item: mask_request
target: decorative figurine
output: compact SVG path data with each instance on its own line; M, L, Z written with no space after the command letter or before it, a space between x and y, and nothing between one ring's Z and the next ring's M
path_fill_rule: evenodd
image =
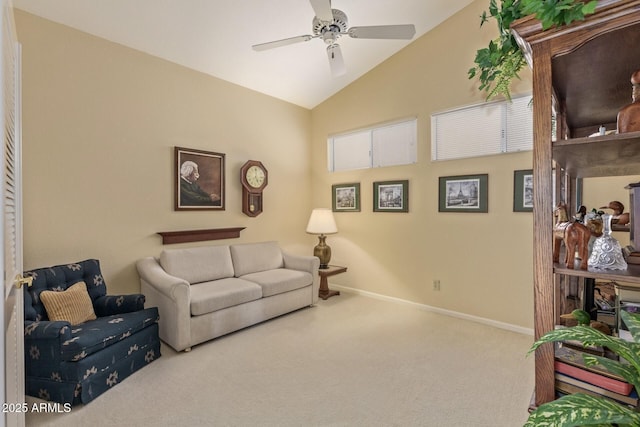
M621 202L617 201L611 201L608 205L600 208L601 209L607 209L607 208L612 210L612 224L626 225L630 222L630 218L629 213L624 213L624 206Z
M576 321L578 325L583 326L589 326L593 328L598 330L606 335L612 335L612 331L610 327L606 324L599 321L591 320L589 313L585 311L580 309L576 309L569 314L563 314L559 317L562 319Z
M586 222L585 224L589 230L592 237L596 238L602 236L603 232L603 222L600 215L593 216L589 215L586 218Z
M559 262L560 247L562 242L564 241L566 251L565 264L567 269L573 269L577 248L580 261L581 259L580 269L587 270L588 254L588 246L591 235L589 228L578 222L569 221L566 206L563 202L560 202L554 212L556 219L556 223L553 229L554 242L553 253L553 262Z
M622 249L620 244L616 239L611 236L611 223L612 215L608 214L603 214L603 220L604 228L603 235L595 240L592 252L588 262L588 266L595 269L612 270L627 270L627 264L624 259Z
M617 129L618 133L640 131L640 70L636 70L632 75L630 80L632 85L632 103L627 105L620 110L617 117Z

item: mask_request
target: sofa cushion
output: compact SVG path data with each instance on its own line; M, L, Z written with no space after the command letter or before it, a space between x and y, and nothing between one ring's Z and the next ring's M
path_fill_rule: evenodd
M195 316L204 314L262 298L262 288L257 284L238 278L226 278L208 282L198 283L190 287L190 302L191 314Z
M62 343L62 360L69 361L77 361L82 359L130 336L158 321L158 310L155 306L146 309L134 312L102 317L71 328L71 339ZM47 352L43 349L37 353L46 357Z
M229 246L223 245L219 246L209 246L192 248L174 249L167 249L162 252L160 258L160 264L167 273L173 276L178 277L187 281L191 284L205 282L223 278L234 277L234 271Z
M52 291L45 291L41 292L40 297L45 307L48 318L52 321L66 321L73 325L77 325L87 321L96 319L96 317L90 296L89 296L85 282L81 281L60 292Z
M233 261L233 265L236 277L240 277L252 273L280 268L283 267L283 257L282 252L277 242L266 242L234 245L230 246L231 254Z
M271 270L248 274L241 277L241 279L257 283L262 289L262 296L266 297L309 286L314 282L311 273L281 268Z

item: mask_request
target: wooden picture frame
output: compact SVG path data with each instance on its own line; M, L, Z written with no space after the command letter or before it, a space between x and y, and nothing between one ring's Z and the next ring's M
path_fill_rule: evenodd
M360 183L349 183L347 184L336 184L332 185L332 212L360 212Z
M175 191L174 204L175 210L225 210L225 154L200 150L179 147L175 147L174 180Z
M533 212L533 172L532 168L527 170L518 170L514 171L514 186L513 209L514 212Z
M488 213L488 174L479 174L477 175L467 175L439 177L439 212Z
M373 182L373 212L403 212L405 213L409 211L409 180L399 180L395 181Z

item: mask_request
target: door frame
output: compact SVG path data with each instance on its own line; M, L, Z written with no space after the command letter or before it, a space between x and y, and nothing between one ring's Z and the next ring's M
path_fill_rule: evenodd
M24 340L24 315L22 282L15 279L21 276L23 268L22 227L22 190L21 181L22 159L21 128L21 52L16 33L12 4L12 0L2 0L0 7L0 43L2 50L0 57L0 118L5 137L3 146L0 150L0 168L2 172L0 180L0 195L2 202L0 233L3 243L0 247L0 267L4 274L4 301L0 308L0 314L5 321L1 332L4 345L1 353L2 367L0 374L3 409L0 419L0 426L20 427L25 425L25 413L30 409L25 399Z

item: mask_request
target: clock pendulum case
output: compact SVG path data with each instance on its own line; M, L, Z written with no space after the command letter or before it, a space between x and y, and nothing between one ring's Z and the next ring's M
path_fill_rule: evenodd
M263 191L268 182L268 172L261 162L253 160L249 160L241 167L242 201L242 212L251 217L259 215L263 210Z

